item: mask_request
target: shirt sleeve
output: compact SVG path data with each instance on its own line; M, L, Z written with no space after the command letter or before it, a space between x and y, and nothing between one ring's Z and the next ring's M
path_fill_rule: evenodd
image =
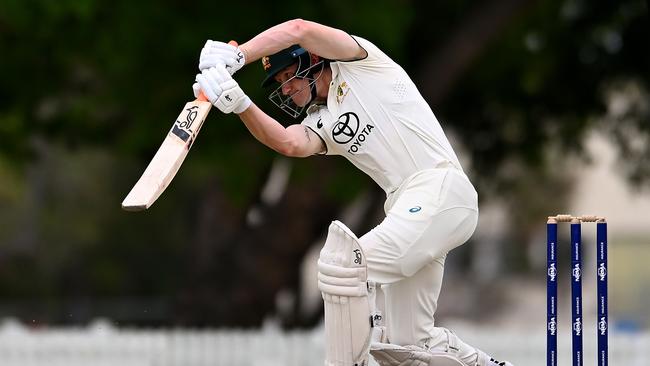
M387 55L371 42L361 37L352 35L351 37L356 41L359 46L363 48L366 52L366 56L362 58L353 60L341 61L343 60L337 60L336 62L342 65L358 65L379 66L384 65L393 64L393 62Z
M322 141L325 148L325 153L320 153L317 155L333 155L329 146L325 137L325 131L324 129L326 114L325 112L326 106L316 105L311 105L307 111L307 116L302 120L301 124L306 127L313 131Z
M339 73L343 74L345 78L354 79L361 81L369 79L386 82L386 76L394 74L402 74L403 70L387 55L371 42L363 38L356 36L352 36L355 41L366 51L366 57L355 60L341 61L335 61L331 63L332 69Z

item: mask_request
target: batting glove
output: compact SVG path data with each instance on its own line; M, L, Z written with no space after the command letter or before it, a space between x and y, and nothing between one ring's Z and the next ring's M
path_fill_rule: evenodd
M227 43L216 41L208 40L201 51L200 55L199 70L203 71L207 69L221 65L225 65L225 69L229 72L230 75L233 75L245 65L245 57L243 52L239 48Z
M252 103L250 99L242 90L238 84L226 70L222 65L204 70L201 74L197 74L196 78L196 82L193 86L194 94L197 98L202 90L209 101L216 107L224 113L234 113L238 114L248 109Z

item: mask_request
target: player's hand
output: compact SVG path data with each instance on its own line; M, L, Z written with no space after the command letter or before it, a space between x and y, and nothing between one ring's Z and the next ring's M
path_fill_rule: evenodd
M216 107L224 113L241 113L250 107L251 101L238 84L226 70L222 65L204 70L196 76L196 82L193 86L194 94L197 98L201 90L210 102Z
M201 51L200 56L199 69L202 71L220 65L225 65L225 69L232 75L244 66L245 62L245 57L243 52L237 47L231 44L217 41L208 40Z

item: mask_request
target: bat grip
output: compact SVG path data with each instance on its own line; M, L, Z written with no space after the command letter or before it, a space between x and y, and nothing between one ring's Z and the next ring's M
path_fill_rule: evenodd
M202 91L201 90L197 98L197 101L208 101L208 99ZM236 41L232 40L228 42L231 45L235 47L238 47L238 43Z

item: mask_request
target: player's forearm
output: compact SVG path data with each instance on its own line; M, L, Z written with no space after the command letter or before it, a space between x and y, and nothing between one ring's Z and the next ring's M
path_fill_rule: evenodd
M294 19L270 28L239 47L245 55L245 63L254 62L264 56L273 54L295 44L299 44L309 51L327 59L338 60L351 60L365 57L366 51L348 34L344 31L313 22L300 19Z
M239 47L245 54L246 64L254 62L266 55L270 55L282 50L294 44L300 43L303 30L302 20L298 19L294 19L277 25L266 30L256 36L247 42L243 43Z
M269 116L253 103L249 108L238 115L253 136L262 143L274 150L282 154L287 155L293 150L292 137L283 126L274 119Z

